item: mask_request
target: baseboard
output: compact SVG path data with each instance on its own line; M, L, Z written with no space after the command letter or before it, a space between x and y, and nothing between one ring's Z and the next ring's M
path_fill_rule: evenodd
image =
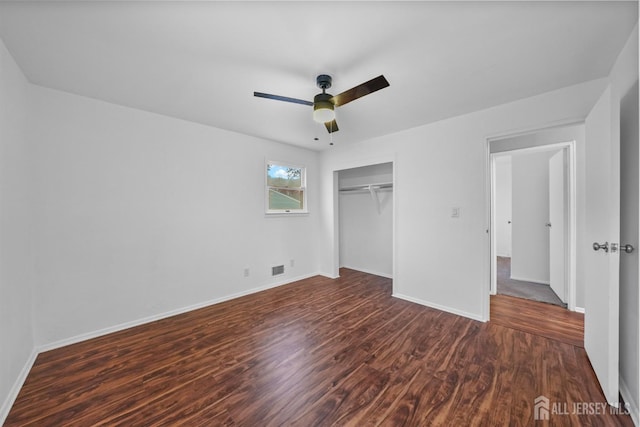
M511 275L510 279L520 281L530 282L533 283L546 285L550 285L550 282L548 281L541 280L537 279L522 277L515 276Z
M639 426L640 418L640 411L636 403L631 395L630 391L623 378L619 378L620 393L622 398L627 406L626 407L630 415L635 426Z
M79 335L60 340L50 343L37 346L36 351L39 353L52 350L109 334L145 324L195 310L241 297L284 285L319 275L319 273L313 273L292 278L288 278L272 283L267 284L234 294L202 302L150 316Z
M34 348L24 365L18 377L11 388L8 395L0 408L0 425L3 425L30 371L38 355L38 351Z
M483 322L487 320L482 318L482 316L445 306L439 304L433 303L416 298L401 294L393 293L392 296L401 299L439 310L475 320Z
M393 279L393 276L389 274L378 272L372 270L355 267L344 265L339 268L345 268L358 271L361 272L378 276L385 277L383 278Z
M585 308L576 306L575 308L575 312L581 313L584 314L585 312Z
M327 273L324 273L322 272L317 274L319 275L326 278L334 280L340 278L340 276L339 275L335 275Z

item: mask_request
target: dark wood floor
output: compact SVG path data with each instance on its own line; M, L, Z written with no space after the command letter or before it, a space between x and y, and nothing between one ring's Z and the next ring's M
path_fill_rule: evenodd
M584 314L570 311L562 307L546 303L538 302L506 295L492 295L491 300L491 307L490 318L493 323L549 338L584 348Z
M495 311L493 322L482 323L391 297L391 280L344 269L339 280L316 277L52 351L39 355L6 421L6 426L95 426L225 425L242 426L328 426L339 425L362 426L470 426L533 425L533 400L543 394L553 402L605 402L582 347L499 324L506 312ZM629 417L606 415L551 415L550 425L632 425Z

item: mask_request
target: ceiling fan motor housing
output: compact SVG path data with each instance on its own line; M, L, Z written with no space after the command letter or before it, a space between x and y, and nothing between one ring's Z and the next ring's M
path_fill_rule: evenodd
M332 99L333 95L326 93L321 93L314 96L314 109L317 109L316 106L323 106L321 107L317 107L320 108L328 108L333 109L333 104L331 101L331 97Z

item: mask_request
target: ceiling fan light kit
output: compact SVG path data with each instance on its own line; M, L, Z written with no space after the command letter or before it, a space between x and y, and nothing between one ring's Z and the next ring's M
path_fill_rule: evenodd
M314 105L313 118L316 122L321 123L325 123L330 122L335 119L335 114L334 105L331 101L332 95L322 92L324 93L319 94L314 97Z
M332 86L332 77L325 74L317 75L316 82L317 86L322 89L322 93L316 95L313 102L304 100L259 92L254 92L254 96L259 97L304 105L313 106L313 120L319 123L324 123L327 130L330 134L339 130L335 118L335 107L344 105L354 100L389 86L389 83L383 75L377 77L341 93L335 96L325 92Z

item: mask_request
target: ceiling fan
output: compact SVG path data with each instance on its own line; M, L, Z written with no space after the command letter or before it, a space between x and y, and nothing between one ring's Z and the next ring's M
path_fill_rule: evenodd
M323 92L316 95L313 102L294 98L258 92L254 92L254 96L310 106L314 107L313 118L316 122L324 123L326 128L329 133L335 132L339 130L335 118L335 107L341 106L369 94L389 86L389 83L383 75L377 77L334 96L325 92L332 86L332 77L325 74L317 75L316 82L317 85Z

